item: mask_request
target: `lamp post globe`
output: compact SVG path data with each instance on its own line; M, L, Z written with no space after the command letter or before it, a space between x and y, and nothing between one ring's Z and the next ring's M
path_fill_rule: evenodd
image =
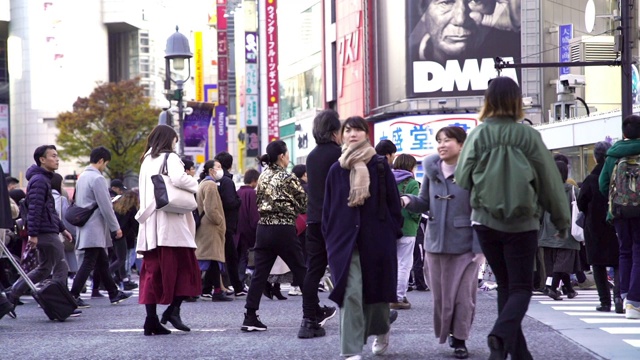
M167 97L169 101L176 100L178 109L178 127L179 149L180 155L184 155L184 138L183 133L184 107L182 101L184 83L190 78L190 63L189 59L193 57L190 49L189 42L186 36L180 33L176 25L176 32L171 35L167 40L165 51L165 90L167 90ZM175 80L171 78L172 69L178 71L184 70L185 59L188 63L188 75L182 79ZM175 82L177 87L175 93L171 96L171 82Z

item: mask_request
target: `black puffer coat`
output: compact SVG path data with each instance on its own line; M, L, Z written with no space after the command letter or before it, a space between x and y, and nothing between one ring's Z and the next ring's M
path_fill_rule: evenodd
M619 258L619 248L617 236L614 227L606 221L608 205L608 201L606 197L599 192L599 178L604 164L597 164L591 173L584 179L577 201L579 210L585 213L585 227L584 231L587 256L587 261L591 265L618 266Z

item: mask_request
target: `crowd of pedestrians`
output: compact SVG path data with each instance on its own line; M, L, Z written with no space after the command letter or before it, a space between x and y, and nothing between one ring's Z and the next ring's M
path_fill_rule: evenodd
M580 184L571 179L569 159L549 153L536 129L518 123L523 117L521 88L508 77L497 77L488 85L478 126L470 132L453 125L436 131L437 153L423 159L424 178L415 178L416 157L398 153L398 148L388 139L372 145L369 125L363 117L353 116L341 121L336 110L322 110L313 121L313 135L317 144L303 163L292 166L285 141L269 142L257 168L247 170L238 189L232 178L233 157L225 151L203 164L200 175L191 159L182 159L174 152L179 137L172 127L159 124L149 135L140 162L138 187L130 190L117 178L108 184L103 174L112 158L106 147L96 147L89 155L90 162L77 181L71 199L62 186L56 146L46 144L34 150L34 164L25 172L28 183L26 194L18 188L19 181L2 173L0 199L2 228L15 229L13 251L17 256L36 248L28 276L35 284L48 278L65 285L80 310L90 307L80 296L91 278L93 286L92 297L100 297L103 287L113 305L131 297L129 290L139 286L139 303L145 305L146 317L142 327L146 336L172 334L166 323L181 331L191 331L180 315L183 303L197 301L229 302L240 298L246 302L240 330L249 333L268 330L258 313L262 296L286 301L279 283L291 283L290 296L302 296L302 320L296 337L304 340L326 335L325 323L338 314L336 307L320 304L318 293L330 283L330 298L339 308L339 355L349 360L361 359L364 346L372 336L371 352L382 356L391 344L391 326L399 312L410 310L409 290L432 291L434 335L438 342L452 347L455 359L470 357L467 341L473 334L476 299L483 273L490 268L497 284L497 319L486 339L491 359L532 359L521 324L534 291L541 291L555 300L579 296L574 286L589 286L584 270L591 269L600 300L596 311L624 313L627 319L640 319L640 201L640 117L633 115L622 121L623 141L598 143L594 147L595 168ZM195 197L195 209L183 211L156 209L156 176ZM21 278L11 284L1 272L0 317L13 316L28 286ZM65 216L71 205L93 210L86 224L73 226ZM583 214L584 242L571 235L573 202ZM134 265L139 274L139 285L132 281L131 272ZM168 305L159 317L158 305Z

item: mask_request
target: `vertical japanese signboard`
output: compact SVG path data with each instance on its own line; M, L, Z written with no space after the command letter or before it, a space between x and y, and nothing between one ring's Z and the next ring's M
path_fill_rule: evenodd
M267 111L268 133L268 141L271 142L279 139L279 91L278 68L278 47L277 43L278 39L277 28L277 0L268 0L265 2L266 26L266 55L267 87Z
M245 34L245 92L246 125L249 126L257 126L259 113L258 108L259 97L258 88L259 76L257 60L258 52L258 45L257 36L255 31L247 31Z
M199 31L194 33L194 44L195 50L194 54L195 72L195 100L200 102L204 100L204 86L203 63L202 33Z
M570 42L573 37L573 24L559 25L559 62L571 62L570 55ZM570 67L559 67L559 75L570 74Z
M9 127L9 105L5 104L0 104L0 164L6 174L10 174L9 153L9 140L10 136Z
M227 151L226 122L229 91L228 86L228 68L229 50L227 32L227 21L224 15L226 10L227 0L217 0L217 18L218 22L217 31L218 76L218 104L215 110L215 115L213 123L213 130L215 134L215 145L216 153L223 151Z

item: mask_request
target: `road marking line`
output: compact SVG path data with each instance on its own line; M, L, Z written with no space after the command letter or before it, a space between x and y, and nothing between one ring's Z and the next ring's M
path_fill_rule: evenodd
M566 311L589 311L591 310L595 312L595 308L592 306L553 306L551 307L555 310Z
M613 316L620 317L624 317L624 314L617 314L613 312L598 312L594 310L593 312L573 312L569 311L564 313L571 316L588 316L605 317L609 317Z
M573 305L573 304L584 305L598 305L601 303L598 301L573 301L569 300L567 302ZM559 301L552 300L550 301L539 301L540 304L549 305L557 304L558 302Z
M616 323L633 324L635 323L631 320L624 318L612 318L608 319L592 318L593 319L587 318L581 318L580 320L585 322L589 324L611 323Z
M623 339L623 341L635 347L639 347L640 349L640 340L630 339Z
M144 330L142 329L109 329L108 332L120 333L141 332ZM217 329L213 328L215 329L191 329L192 332L224 332L228 330L226 329Z
M640 327L605 327L600 329L607 332L611 334L640 334Z

